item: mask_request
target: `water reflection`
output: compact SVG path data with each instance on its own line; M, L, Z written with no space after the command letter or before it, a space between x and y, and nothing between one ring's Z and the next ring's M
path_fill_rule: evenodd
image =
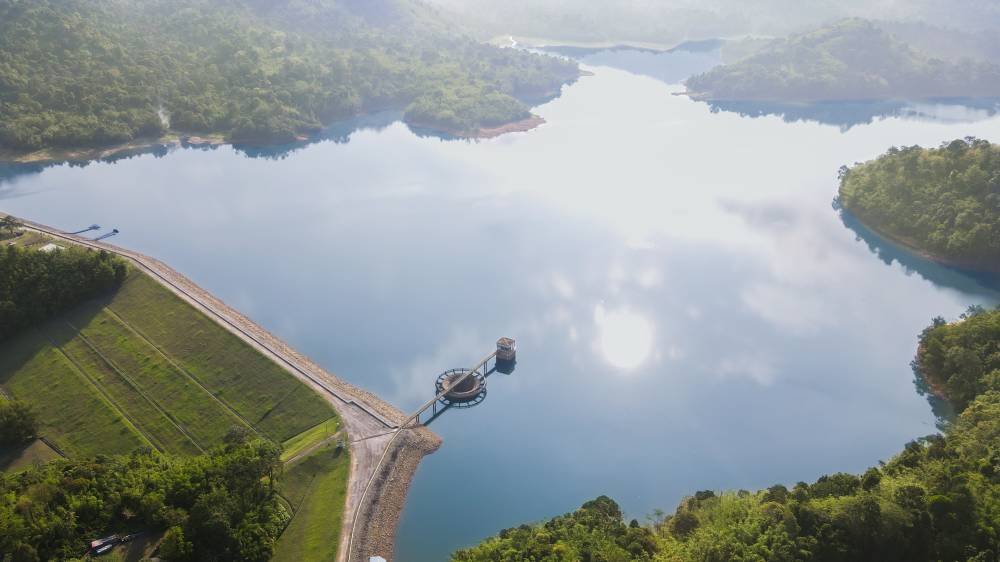
M602 305L598 305L595 310L595 323L598 329L600 350L605 360L613 366L625 370L630 370L639 366L648 359L653 348L654 338L652 323L642 315L628 309L608 310Z
M687 42L668 50L644 49L624 46L593 48L562 46L544 47L542 50L563 55L590 66L603 66L615 68L639 75L651 77L671 85L680 84L691 76L708 71L722 62L721 50L724 40L707 40Z
M747 101L708 101L713 113L730 112L745 117L757 118L768 116L779 116L785 123L812 122L836 126L845 132L858 125L866 125L890 117L948 123L969 123L995 116L1000 105L1000 98L953 98L915 102L891 100L877 101L838 101L807 103Z
M934 393L925 379L920 373L915 360L911 365L914 375L913 384L918 394L926 398L936 419L936 428L943 431L954 421L956 414L954 408L950 402Z
M403 112L396 110L386 110L367 114L360 115L352 118L334 123L324 129L319 133L302 140L289 143L261 147L252 145L234 144L233 148L238 152L250 158L260 158L272 160L281 160L298 151L313 144L324 142L332 142L336 144L345 144L350 142L352 136L360 131L371 131L378 132L383 130L394 123L402 120ZM433 130L427 134L434 136ZM209 149L218 148L212 145Z
M237 143L232 145L201 141L185 136L175 143L156 143L132 149L119 151L106 156L82 160L73 159L42 163L0 163L0 195L11 196L15 194L7 184L19 177L37 174L50 167L65 166L82 168L97 163L116 163L147 155L161 158L178 149L197 151L214 151L224 146L230 146L238 153L249 158L271 160L281 160L311 145L326 142L345 144L349 142L354 134L363 131L380 132L392 124L402 121L403 113L397 110L384 110L336 122L316 134L298 141L266 146L257 146ZM411 127L414 133L425 138L435 138L453 141L456 137L429 129Z
M1000 298L1000 275L984 272L972 271L943 265L913 253L867 227L849 211L837 208L844 226L856 234L856 239L865 243L871 253L886 265L899 264L908 275L916 274L938 286L949 287L964 293L979 294L993 300Z

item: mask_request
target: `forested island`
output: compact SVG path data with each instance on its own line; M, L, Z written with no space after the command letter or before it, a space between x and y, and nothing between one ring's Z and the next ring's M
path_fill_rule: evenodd
M453 554L454 562L556 560L653 560L661 562L932 562L936 561L993 562L1000 551L1000 310L990 312L974 307L954 324L939 318L921 334L915 368L941 389L958 414L943 433L910 441L896 457L859 475L840 473L823 476L811 484L800 482L790 488L779 484L765 490L728 492L701 491L683 500L675 512L646 527L634 520L626 524L617 505L605 496L584 505L580 510L538 525L509 529L475 547Z
M948 60L918 50L870 21L859 19L848 19L812 31L774 40L747 57L689 78L686 83L688 94L697 99L714 100L745 100L801 102L852 100L915 99L985 97L1000 96L1000 67L990 62L969 57Z
M1000 147L981 139L967 138L944 143L939 148L927 149L916 146L893 148L875 160L841 169L838 201L841 206L875 231L942 262L983 271L1000 272Z
M460 136L530 118L525 99L553 95L579 75L577 64L557 58L481 44L448 28L431 8L412 0L305 0L216 2L209 0L0 0L0 147L9 159L29 151L105 147L172 134L215 135L237 143L267 144L292 141L315 132L332 121L387 108L405 109L405 120Z

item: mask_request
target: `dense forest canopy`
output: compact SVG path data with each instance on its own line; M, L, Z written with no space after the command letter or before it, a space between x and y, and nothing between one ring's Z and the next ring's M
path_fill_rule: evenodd
M684 500L674 513L652 524L646 536L635 522L627 530L619 512L605 508L602 519L594 518L586 504L582 510L539 525L510 529L476 547L454 553L452 561L479 562L591 560L651 560L671 562L994 562L1000 552L1000 370L1000 308L992 312L977 310L960 323L949 325L938 319L921 337L922 349L917 361L927 366L933 378L943 377L960 415L944 433L909 442L896 457L859 475L840 473L823 476L811 484L801 482L790 488L779 484L765 490L717 493L703 490ZM603 497L597 505L614 504Z
M958 412L962 411L980 395L992 390L1000 389L1000 312L989 313L978 307L973 307L958 322L948 323L942 318L936 318L933 324L921 334L919 351L914 365L919 374L925 378L933 390L942 394Z
M621 510L615 502L605 495L584 504L578 511L552 519L536 527L525 525L504 531L474 548L457 552L451 558L456 562L501 561L505 562L526 561L649 561L658 548L651 531L634 522L627 526L623 521Z
M864 100L896 98L919 99L946 97L983 97L1000 96L1000 67L980 59L945 60L917 50L872 22L859 19L849 19L808 32L773 41L750 56L690 78L686 83L689 93L698 98L718 100L766 100L789 101Z
M995 271L1000 270L1000 147L980 139L968 138L944 143L937 149L925 149L917 146L893 148L875 160L842 169L838 201L843 207L873 229L916 247L941 259L971 267Z
M127 265L122 259L102 251L98 252L75 247L49 252L26 249L15 246L0 247L0 342L32 324L38 323L87 299L108 291L120 285L127 275Z
M265 441L244 441L237 436L228 444L196 457L173 457L142 450L131 455L77 460L58 460L13 474L0 474L0 553L12 554L14 560L82 559L90 539L106 536L111 532L168 531L159 552L170 561L199 560L267 561L290 513L279 503L273 484L280 467L278 447Z
M288 141L334 120L389 107L404 108L414 102L422 124L461 127L460 131L521 119L528 109L518 98L551 94L578 75L576 65L561 59L480 44L447 28L430 8L412 0L283 0L278 2L191 0L0 0L0 148L26 150L50 147L79 147L118 144L140 137L158 136L169 130L188 133L222 133L237 142Z

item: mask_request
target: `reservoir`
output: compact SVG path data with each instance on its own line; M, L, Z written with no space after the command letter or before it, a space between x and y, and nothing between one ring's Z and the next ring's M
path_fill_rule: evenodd
M715 53L573 52L592 73L534 110L548 122L536 130L479 141L444 139L408 129L394 113L376 114L331 127L323 141L271 150L172 149L83 166L0 169L0 210L70 231L95 223L122 231L110 242L154 256L180 271L341 377L409 411L433 396L436 377L445 370L471 366L504 335L518 339L518 365L513 374L490 376L487 400L473 409L449 411L430 426L445 439L443 448L420 464L398 534L398 558L405 562L436 562L507 527L572 511L599 494L615 497L631 519L673 509L684 495L705 489L751 489L810 480L837 471L860 472L899 451L908 440L937 431L930 405L917 391L909 365L919 332L937 315L954 319L970 305L1000 303L997 283L938 266L894 247L840 214L833 206L839 166L873 158L895 145L932 145L970 135L1000 142L995 105L972 102L849 104L808 107L694 102L678 94L682 77L719 62Z

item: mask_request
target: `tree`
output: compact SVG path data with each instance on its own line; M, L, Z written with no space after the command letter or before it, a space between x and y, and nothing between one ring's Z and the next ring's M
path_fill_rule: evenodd
M159 554L161 558L169 562L182 562L190 559L193 553L193 546L189 541L185 540L182 527L175 526L167 530L161 543L159 549Z
M25 225L15 217L8 215L0 219L0 230L6 230L10 236L15 236L16 231Z
M0 399L0 445L9 446L16 446L26 443L36 436L38 427L37 417L35 413L27 403L20 401L9 401Z

